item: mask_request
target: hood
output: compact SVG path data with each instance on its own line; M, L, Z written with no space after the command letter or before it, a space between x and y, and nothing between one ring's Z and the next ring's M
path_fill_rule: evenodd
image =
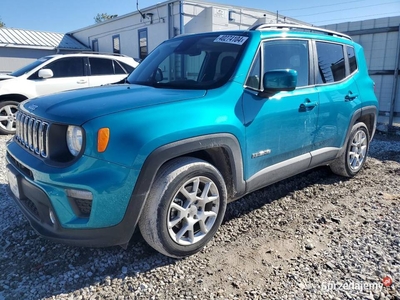
M79 125L87 121L104 115L111 114L121 111L135 109L142 107L162 104L165 103L193 99L202 97L206 94L206 90L190 90L168 89L155 88L147 86L122 84L124 85L113 85L75 90L32 99L22 103L20 109L26 112L40 117L44 119L65 123Z
M0 74L0 81L3 80L15 78L16 77L5 74Z

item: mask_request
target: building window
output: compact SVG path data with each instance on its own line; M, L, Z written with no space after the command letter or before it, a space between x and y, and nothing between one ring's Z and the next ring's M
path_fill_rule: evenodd
M96 39L92 41L92 50L95 52L99 52L99 47L98 40Z
M121 53L120 44L120 37L119 35L115 35L112 37L113 45L113 53L121 54L119 53Z
M146 28L138 31L139 45L139 57L140 59L144 59L148 54L148 43L147 28Z

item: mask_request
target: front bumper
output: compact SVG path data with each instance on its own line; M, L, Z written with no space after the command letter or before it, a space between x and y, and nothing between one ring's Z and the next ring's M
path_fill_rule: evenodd
M71 229L63 228L59 222L56 216L54 225L50 219L50 211L55 211L47 195L39 188L28 181L12 166L9 163L7 166L8 170L14 174L17 178L20 197L18 198L8 189L8 191L28 220L30 224L37 233L46 238L59 242L77 246L102 247L117 245L122 245L128 243L133 233L136 223L135 221L126 219L114 226L110 227L94 229Z
M65 188L77 188L77 185L70 182L73 175L63 182L43 182L41 175L37 170L29 169L28 164L17 159L7 151L7 169L14 182L13 189L8 188L9 193L18 205L36 232L46 238L60 242L78 246L102 247L106 246L121 245L128 243L135 229L142 208L143 200L135 201L132 196L133 182L130 189L124 188L121 182L119 186L112 185L114 189L109 186L94 194L92 213L86 218L76 215L65 194ZM96 181L92 179L86 182L105 186L98 177ZM14 143L10 143L7 147L18 147L26 151ZM29 159L29 155L24 155L16 156L25 159ZM124 200L119 199L122 194L126 195ZM58 177L53 174L49 179ZM58 178L66 178L65 174ZM35 175L41 179L36 181ZM98 172L108 171L102 169ZM129 180L129 176L124 179ZM52 217L49 212L53 212Z

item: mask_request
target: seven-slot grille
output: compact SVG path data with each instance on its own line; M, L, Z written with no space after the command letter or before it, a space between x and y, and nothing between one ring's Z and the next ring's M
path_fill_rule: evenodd
M16 115L16 140L31 151L40 156L46 158L48 155L48 137L49 125L48 123L25 114L18 111Z

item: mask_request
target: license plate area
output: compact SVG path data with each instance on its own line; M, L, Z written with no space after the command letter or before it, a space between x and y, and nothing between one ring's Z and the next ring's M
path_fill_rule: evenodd
M9 169L7 173L8 177L8 181L10 189L16 198L20 199L20 193L18 181L17 176L11 171Z

